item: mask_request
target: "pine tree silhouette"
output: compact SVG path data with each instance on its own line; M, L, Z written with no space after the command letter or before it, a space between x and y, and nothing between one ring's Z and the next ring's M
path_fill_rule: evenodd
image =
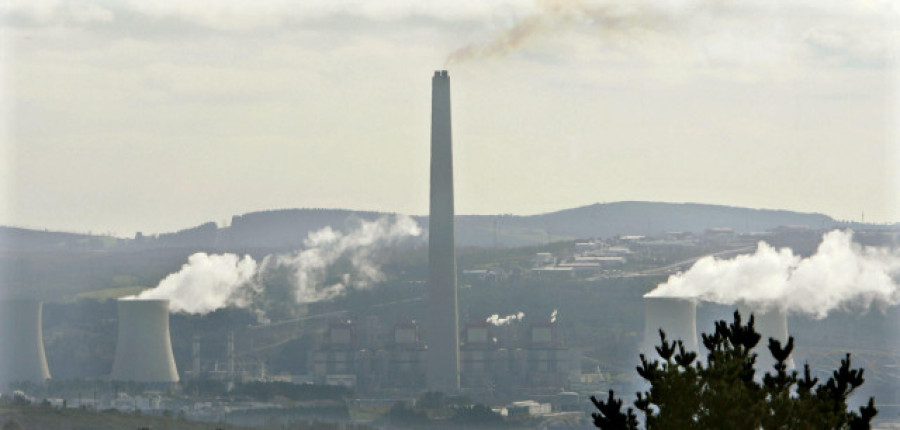
M649 430L762 429L810 429L859 430L871 428L871 421L877 414L873 398L857 411L847 411L847 398L864 383L864 369L853 369L849 353L841 360L841 364L823 384L813 377L808 364L804 365L802 378L797 371L788 372L786 363L794 348L794 338L790 337L784 345L774 339L768 339L768 349L775 361L772 371L764 373L761 383L756 380L754 366L757 356L754 349L762 338L754 327L754 315L743 325L740 313L735 311L732 322L717 321L713 333L702 335L702 343L707 352L706 364L696 362L697 352L686 351L681 340L669 341L660 329L660 345L655 348L661 360L652 360L641 354L637 374L651 385L649 391L636 393L635 408L643 414L645 428ZM637 430L640 424L633 408L622 409L623 403L610 389L608 399L601 401L592 396L591 401L599 411L592 414L595 427L606 430Z

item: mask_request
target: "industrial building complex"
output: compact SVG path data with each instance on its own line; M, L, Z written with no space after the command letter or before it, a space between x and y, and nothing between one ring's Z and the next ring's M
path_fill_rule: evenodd
M381 306L398 305L389 311L355 310L327 308L317 315L306 315L311 303L277 303L295 307L280 320L248 307L236 316L223 311L199 324L206 316L170 314L170 300L126 298L115 300L115 315L88 325L104 328L111 344L113 323L116 331L114 353L92 363L104 370L86 378L113 384L141 384L153 395L128 397L117 392L108 399L63 400L61 404L82 407L159 411L178 408L189 417L217 421L242 408L269 411L284 407L276 402L248 406L196 400L202 387L220 384L230 392L238 384L274 383L344 389L354 394L356 408L385 410L433 393L479 401L510 417L573 413L585 425L588 396L610 389L630 389L638 353L658 360L659 330L670 340L680 340L688 350L701 351L698 335L711 327L698 325L698 318L720 318L697 298L646 294L657 282L686 270L701 258L732 256L750 252L763 239L812 249L822 235L801 225L780 230L739 234L728 227L708 228L704 233L668 232L655 237L624 234L605 239L597 237L554 242L522 249L525 257L498 257L485 264L457 260L450 80L447 70L437 70L431 78L430 184L426 275L423 243L411 246L414 263L398 265L397 296ZM38 300L0 300L0 394L22 381L45 386L51 375L45 344L43 303ZM756 329L764 339L788 340L788 311L758 303L730 302L720 307L755 315ZM800 351L826 364L832 353L832 340L807 327L808 337L824 346ZM508 318L490 314L514 294L528 299L528 317L517 308ZM558 321L554 294L567 295L558 303L583 313L563 322ZM299 408L330 408L346 399L304 400ZM896 353L878 354L874 360L886 360L885 370L899 360ZM760 373L774 364L764 352L755 364ZM184 395L170 409L161 393ZM50 345L70 331L59 329L46 336ZM898 380L894 374L880 377L885 387ZM498 217L492 221L496 255L497 231ZM522 229L528 235L546 235L546 231ZM889 236L876 232L869 240L877 241ZM147 245L137 236L134 250ZM884 391L900 400L900 391ZM593 303L573 303L590 296ZM793 356L788 362L789 370L795 367ZM547 313L535 317L533 308Z

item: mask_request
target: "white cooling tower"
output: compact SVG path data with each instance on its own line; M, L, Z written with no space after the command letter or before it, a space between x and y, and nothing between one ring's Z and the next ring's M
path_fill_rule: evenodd
M171 345L169 327L168 300L149 300L119 299L118 304L118 334L115 357L111 374L113 380L144 382L178 382L179 380Z
M754 325L755 329L761 336L760 342L755 350L757 354L756 368L760 375L764 372L774 372L773 368L775 361L768 348L769 338L773 338L785 345L789 338L787 320L787 316L784 311L776 308L771 308L763 311L745 304L739 304L738 309L742 317L742 321L746 324L752 312L754 316ZM789 357L786 362L788 371L795 368L793 357Z
M681 340L687 350L698 352L698 345L696 323L696 301L690 298L670 297L650 297L644 296L645 323L644 336L641 351L649 358L658 359L659 357L654 348L660 344L659 330L662 329L665 333L668 341Z
M50 378L42 337L42 302L34 300L6 300L0 302L0 383L6 383L14 381L44 381Z

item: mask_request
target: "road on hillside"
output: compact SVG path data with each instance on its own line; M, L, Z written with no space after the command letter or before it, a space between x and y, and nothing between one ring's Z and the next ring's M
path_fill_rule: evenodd
M718 258L727 257L744 253L751 252L756 249L757 245L753 244L739 248L712 253L684 260L671 264L638 272L639 275L646 276L673 274L686 269L690 267L700 259L712 256Z

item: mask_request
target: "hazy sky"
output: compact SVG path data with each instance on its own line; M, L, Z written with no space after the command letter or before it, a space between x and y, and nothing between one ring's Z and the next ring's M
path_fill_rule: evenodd
M169 231L256 210L303 207L334 207L422 214L427 212L430 79L434 69L450 69L453 105L457 212L531 214L605 201L644 200L708 203L821 212L843 220L900 221L900 128L898 124L900 15L894 1L797 0L519 1L236 1L232 0L8 1L2 2L2 110L0 114L0 224L128 235Z

